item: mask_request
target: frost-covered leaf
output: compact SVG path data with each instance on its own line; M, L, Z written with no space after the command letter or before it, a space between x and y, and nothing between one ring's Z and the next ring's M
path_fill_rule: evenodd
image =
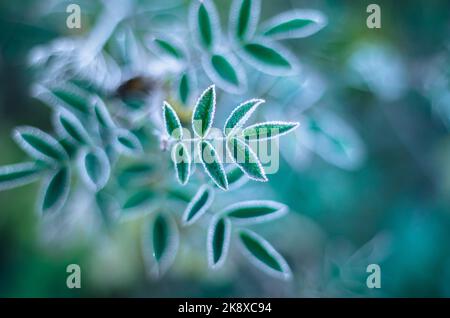
M184 60L186 57L184 52L182 48L177 44L175 42L165 38L160 37L162 38L155 38L154 37L153 42L157 49L157 51L169 56L174 59L179 60Z
M317 32L327 25L327 19L325 15L319 11L315 10L295 10L283 13L275 17L263 24L262 33L266 36L276 39L301 38L309 36Z
M180 184L184 185L188 182L190 174L191 159L187 148L183 143L179 142L173 147L172 154L172 161L174 162L177 178Z
M201 140L198 145L199 156L201 160L206 172L218 187L224 190L228 190L228 183L224 169L217 152L214 148L211 143L205 140Z
M163 114L164 122L167 134L171 137L175 139L182 139L183 135L182 127L179 119L178 116L173 108L169 103L165 101L163 104Z
M209 51L213 50L217 43L219 39L220 31L219 19L217 11L214 4L211 0L205 0L201 1L195 1L191 8L191 14L190 19L191 27L191 31L199 45L203 48Z
M62 108L57 112L55 113L54 124L57 130L60 135L69 139L73 142L83 145L90 144L90 138L88 133L78 118L74 114L67 110Z
M247 144L241 140L237 138L231 137L227 142L227 149L230 156L239 168L242 169L249 178L258 181L265 182L268 180L266 176L265 172L258 158L251 148Z
M61 167L60 169L56 170L53 174L49 176L42 189L40 209L44 215L50 213L54 213L60 210L64 205L67 199L70 190L71 174L69 167Z
M3 166L0 167L0 190L4 190L13 188L28 184L38 179L46 169L46 166L39 165L33 162L28 162L26 163L22 163Z
M136 155L142 153L143 149L141 144L138 138L131 132L125 129L118 129L116 132L115 143L115 147L120 151L124 152L125 154L132 155Z
M234 0L231 7L230 16L230 32L232 36L240 41L247 40L251 38L254 34L258 23L260 12L260 7L261 5L260 0Z
M111 128L115 127L114 121L113 120L106 106L103 101L99 98L96 98L93 102L93 109L95 117L100 126L104 128Z
M260 104L264 103L265 101L261 99L253 99L244 102L234 109L226 121L224 127L224 131L225 136L229 136L233 134L237 130L241 128Z
M229 190L236 189L240 187L246 183L249 179L246 175L241 169L240 167L236 166L230 166L226 169L227 181L228 179Z
M174 220L168 214L158 213L149 225L146 224L143 233L142 246L145 263L149 274L153 277L158 278L162 276L172 264L175 259L179 243L179 235L177 226Z
M264 200L251 200L253 201L248 201L236 203L229 206L223 211L223 215L226 215L232 221L238 224L242 225L260 223L267 222L281 217L285 215L288 211L287 207L283 204L274 201Z
M222 266L227 256L230 243L231 231L231 222L227 218L221 217L214 217L211 222L208 230L207 245L208 263L210 267L214 269L218 268Z
M214 197L214 191L210 186L206 185L202 185L196 194L189 203L184 212L182 218L184 225L190 225L197 221L208 209L211 205L213 201Z
M225 55L225 54L216 53L212 55L204 55L202 59L202 65L210 79L219 86L230 93L237 94L246 89L247 81L245 71L237 59L229 53Z
M104 187L109 180L110 174L111 169L109 160L104 150L98 147L88 151L84 151L80 157L79 165L80 173L83 179L88 186L94 190L98 191Z
M284 122L274 121L270 122L259 123L245 128L242 133L245 138L252 140L252 139L263 140L269 139L281 136L290 132L297 128L300 124L296 122Z
M56 139L48 134L36 128L28 126L22 126L15 129L13 136L15 140L22 149L34 158L52 163L64 161L68 159L68 155L64 149Z
M142 209L146 207L153 201L155 197L155 193L152 191L147 189L143 189L131 193L126 199L122 207L123 210L131 210Z
M241 230L239 233L239 239L244 255L257 267L272 276L286 280L292 277L291 271L285 259L276 251L272 245L259 235L249 230Z
M179 100L185 105L189 105L196 89L196 82L195 73L189 70L187 70L181 74L179 81L178 80L177 85L176 92L177 90Z
M202 93L197 102L195 106L193 111L192 122L192 126L195 134L200 137L206 137L213 123L216 104L216 98L215 85L211 85Z
M280 76L290 75L296 72L298 69L296 58L290 52L280 45L274 42L260 40L256 42L249 42L242 45L242 49L239 53L245 61L260 71L271 75Z

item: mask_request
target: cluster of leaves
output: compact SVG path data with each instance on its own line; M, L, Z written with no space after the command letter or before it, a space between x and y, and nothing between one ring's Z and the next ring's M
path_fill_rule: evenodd
M327 19L321 12L314 10L292 10L278 15L258 26L261 6L260 0L234 0L230 9L227 37L222 32L217 11L213 2L209 0L203 1L193 1L190 12L190 28L200 53L202 67L212 82L228 92L238 94L244 92L247 87L247 75L244 67L239 59L258 70L271 75L282 76L295 74L299 68L295 56L277 40L307 37L317 32L326 25ZM166 36L160 36L153 39L153 45L157 52L173 58L184 65L177 84L178 96L182 103L188 104L192 88L195 84L195 73L192 67L195 63L189 59L189 54L182 44ZM199 54L193 53L191 59Z
M297 128L298 122L282 122L274 121L255 124L242 129L246 122L259 105L265 101L258 99L252 99L242 103L234 109L226 121L223 130L225 136L227 152L237 166L251 179L258 181L267 181L265 171L256 154L246 141L251 140L259 141L276 138ZM208 135L212 127L216 105L216 98L215 85L212 85L203 92L195 105L192 116L192 127L197 140L197 154L201 161L205 170L216 186L224 190L228 190L228 179L222 163L212 143L208 141ZM187 183L190 175L191 156L183 138L183 128L176 112L168 102L164 102L163 111L165 125L168 136L176 142L172 149L172 159L175 165L178 181L183 185Z
M291 271L287 263L284 259L269 242L254 232L243 226L267 222L271 221L286 214L288 210L286 206L277 202L265 200L266 201L246 201L232 204L210 218L206 247L207 249L208 264L211 269L218 269L223 265L227 257L231 241L234 236L238 242L240 250L250 262L268 274L281 279L291 279ZM143 240L144 256L150 270L150 274L154 276L160 276L165 273L175 259L179 244L179 232L177 223L169 213L157 213L144 232ZM214 199L214 188L206 184L201 186L186 208L182 216L182 226L190 226L198 222L212 206Z
M177 220L163 202L157 199L161 187L149 184L148 177L156 170L149 161L154 149L149 147L149 136L145 136L152 124L147 116L150 109L148 97L160 89L159 84L167 82L166 73L160 78L134 77L118 86L117 79L122 77L128 67L139 64L137 57L129 52L138 46L134 41L123 43L125 62L119 67L115 58L106 54L103 41L92 63L82 64L84 68L68 72L66 65L78 65L78 56L90 55L77 50L77 42L58 43L48 58L38 58L46 76L39 81L37 97L52 107L55 134L51 135L33 127L18 127L13 133L18 145L33 159L28 162L0 167L0 191L43 179L38 207L42 215L54 215L66 207L71 191L87 188L104 220L109 221L115 212L122 218L146 215L156 210L149 207L154 203L157 210L143 229L143 256L153 274L160 277L174 261L179 243L179 224L191 227L211 211L207 242L208 263L211 268L218 268L224 264L233 237L237 240L242 252L255 266L276 277L287 280L292 274L284 258L263 238L244 226L273 220L286 214L288 209L282 204L271 201L247 201L232 204L216 213L212 207L216 191L236 189L248 180L267 181L267 177L261 162L249 143L276 138L297 128L298 123L269 121L244 127L252 114L264 101L260 99L247 100L234 109L226 121L219 139L225 142L226 152L234 164L224 168L213 142L217 137L211 134L216 105L215 84L206 89L194 104L192 115L193 140L185 137L186 128L182 127L177 105L163 102L163 118L178 182L185 186L193 173L192 164L194 157L199 158L211 182L201 185L193 198L183 198L187 205L181 218ZM196 56L200 56L200 62L207 76L220 87L230 93L243 93L247 88L247 75L238 57L260 71L273 75L290 75L298 69L295 57L276 40L309 36L322 28L326 23L325 17L319 12L311 10L293 11L281 14L258 27L260 0L235 0L232 4L227 38L222 34L216 8L210 0L193 2L191 8L190 23L200 54L190 54L182 45L167 37L153 38L152 45L159 55L170 56L182 65L175 90L182 104L189 105L194 94ZM132 163L122 168L121 158L131 158ZM195 156L191 157L188 144L194 142ZM51 68L51 61L57 56L56 68ZM105 36L105 40L113 31L112 27ZM127 33L124 40L134 38ZM93 75L86 80L84 73Z
M14 130L14 138L18 144L34 161L0 167L0 189L7 189L22 185L44 178L39 208L44 215L53 215L63 208L68 198L75 169L85 185L96 197L100 210L105 202L102 198L105 194L102 190L113 178L113 183L122 183L124 178L128 180L140 178L148 172L149 165L144 162L132 165L118 172L116 166L120 156L142 157L145 149L137 136L131 131L122 127L114 120L102 99L94 95L59 87L47 91L47 99L54 109L53 123L56 133L55 137L35 127L19 127ZM265 122L241 129L251 114L264 101L255 99L243 103L232 112L224 127L228 150L231 156L237 151L243 151L247 160L226 171L218 159L214 148L207 138L213 122L215 106L215 86L211 85L199 98L193 113L193 130L198 139L197 147L205 170L217 187L224 190L242 185L245 177L261 181L267 181L264 171L255 154L242 138L259 138L261 129L276 129L277 133L268 137L273 138L297 128L298 123ZM271 201L248 201L231 205L212 217L207 244L208 258L211 269L222 265L226 257L231 238L232 223L238 225L237 236L245 255L255 264L270 274L285 279L290 277L290 271L286 262L267 241L248 229L243 229L238 226L269 221L282 216L287 212L287 206ZM173 262L179 242L178 224L169 213L158 212L154 214L153 221L144 229L143 255L156 275L161 276ZM178 180L184 185L190 176L191 159L183 141L183 130L177 115L171 106L165 101L163 111L167 133L174 141L173 152L178 151L184 160L175 164ZM214 188L208 184L201 186L184 211L181 222L185 227L194 224L210 209L214 199ZM130 215L129 211L148 209L148 203L156 195L151 189L145 187L128 195L121 206L121 213ZM205 159L203 153L210 153L214 160ZM256 162L247 161L250 155Z
M50 92L54 108L53 123L56 133L55 137L37 128L28 126L22 126L15 129L13 135L15 142L34 160L29 162L5 166L0 169L0 189L7 189L32 182L42 177L46 179L43 184L39 208L41 213L57 212L64 206L70 191L73 170L77 169L86 187L96 192L104 188L110 178L111 168L119 154L134 155L142 153L143 149L139 139L130 131L117 125L113 120L103 101L99 97L89 100L89 96L83 96L81 91L77 92L66 89L58 88Z

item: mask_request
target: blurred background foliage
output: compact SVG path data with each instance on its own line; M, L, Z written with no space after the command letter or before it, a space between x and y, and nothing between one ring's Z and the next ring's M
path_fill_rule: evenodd
M299 297L362 296L369 297L450 296L450 67L450 4L447 0L419 1L376 1L382 8L382 29L366 28L366 6L375 1L289 0L262 0L262 20L292 8L321 10L330 19L327 27L312 37L284 42L298 57L304 71L295 78L279 79L263 75L259 78L248 78L252 88L248 95L267 99L267 118L277 113L310 128L317 124L328 133L329 138L315 137L313 129L303 129L281 141L282 153L279 172L271 176L268 184L248 183L245 191L223 195L223 202L269 197L287 204L291 210L288 216L271 224L257 227L287 259L294 273L293 282L280 282L254 270L244 259L231 255L224 268L217 272L207 271L205 251L205 234L188 229L173 268L159 281L146 280L140 253L139 221L122 224L105 236L85 218L75 219L51 229L34 213L38 186L34 184L0 193L0 297L93 296L185 297L252 296ZM0 1L0 165L22 161L26 157L11 140L10 132L14 126L27 124L50 130L50 111L31 95L33 76L27 62L32 49L58 38L84 36L93 28L104 5L101 1L24 1ZM189 0L130 0L132 16L129 25L135 33L145 35L186 21ZM82 289L69 290L66 286L66 266L72 263L80 264L82 271ZM382 289L371 290L366 287L366 266L372 263L380 264L382 273ZM82 29L66 28L66 6L77 2L82 8ZM222 23L227 19L230 1L216 0ZM71 232L70 240L51 240L58 232ZM104 1L110 12L120 12L117 2ZM217 111L223 118L231 110L231 105ZM340 153L333 147L341 142L345 153ZM231 96L224 104L244 99ZM295 92L290 100L282 100L290 92Z

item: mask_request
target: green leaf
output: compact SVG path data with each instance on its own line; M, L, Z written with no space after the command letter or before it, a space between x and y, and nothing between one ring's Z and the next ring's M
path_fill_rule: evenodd
M66 152L57 140L48 134L36 128L28 126L22 126L15 129L13 137L20 147L32 157L49 163L60 162L67 160L68 156Z
M164 101L163 106L163 112L164 122L166 129L167 134L171 137L177 140L182 139L183 137L183 133L182 126L178 117L175 111L171 105L168 102Z
M125 129L118 129L116 133L115 144L116 149L128 155L136 155L142 153L143 149L141 144L138 138L131 132Z
M228 190L228 183L224 169L219 157L217 153L212 144L205 140L201 140L198 145L199 156L204 168L206 172L218 187L224 190Z
M232 36L240 41L247 40L251 38L254 34L258 23L260 12L260 7L261 5L260 0L234 0L230 12L230 28Z
M309 36L317 32L327 25L327 19L320 11L312 10L295 10L283 13L273 18L262 26L263 35L279 40L282 39L297 38L301 38Z
M172 160L174 163L175 168L177 177L177 179L181 185L185 185L188 182L190 175L191 158L188 151L187 147L183 143L179 142L173 147L172 154Z
M264 200L253 200L233 204L227 207L221 214L226 215L232 221L239 225L243 225L267 222L281 217L285 215L288 211L287 206L280 203L274 201Z
M206 137L213 123L216 104L216 98L215 85L211 85L202 93L197 102L194 108L193 112L192 121L192 125L194 132L197 136L202 138Z
M69 167L61 167L60 169L55 171L48 179L44 184L43 189L41 202L41 210L44 215L50 213L55 213L61 209L64 205L67 199L70 190L71 174Z
M65 137L72 141L78 144L85 145L90 143L90 138L88 133L78 118L74 114L67 110L62 108L57 112L55 113L54 124L59 134L63 137Z
M230 243L231 233L231 222L227 218L221 217L214 217L209 227L208 232L207 243L208 263L210 267L214 269L218 268L222 266L227 256Z
M196 88L196 82L194 72L188 70L183 73L182 74L177 84L178 84L177 90L179 99L184 105L188 105L191 103L191 99Z
M234 109L226 121L224 127L224 131L225 136L229 136L233 135L236 131L242 127L259 105L265 102L264 100L260 99L252 99L242 103Z
M212 188L207 185L202 185L196 194L189 203L185 210L183 214L182 219L184 225L190 225L196 222L208 209L211 205L213 201L214 197L214 193Z
M256 267L273 276L279 278L286 280L292 277L291 271L287 263L284 259L272 246L272 245L260 236L249 230L241 230L239 233L239 239L244 254Z
M213 2L209 0L204 0L196 3L192 6L191 13L191 18L192 32L200 46L206 50L211 51L215 46L217 41L218 35L220 31L218 14Z
M210 56L205 54L202 59L203 68L204 68L209 78L219 86L230 93L237 94L246 89L247 83L246 75L244 70L237 59L229 53L225 55L217 53Z
M66 85L68 84L51 89L51 92L54 97L50 97L49 101L52 106L61 106L73 110L77 111L85 115L90 115L90 106L89 97L74 85Z
M227 149L230 156L238 167L251 179L254 180L264 182L268 181L263 168L258 158L251 148L247 144L241 140L237 138L232 138L227 141Z
M149 181L151 177L155 174L155 167L153 164L145 162L138 162L129 165L122 169L118 174L117 179L120 186L126 188L138 185L142 185Z
M246 62L262 72L272 75L279 76L283 76L290 75L296 72L298 68L296 58L282 46L273 42L259 40L259 42L251 42L244 44L239 52L242 57Z
M260 140L265 140L270 139L281 136L290 132L297 128L300 124L296 122L285 122L273 121L269 122L259 123L245 128L242 133L245 138L251 140L255 139Z
M130 194L126 199L124 204L122 205L122 209L125 210L131 210L140 209L138 210L145 208L149 206L149 204L153 202L155 197L155 193L153 191L146 189L142 189L144 190L139 190Z
M0 167L0 190L4 190L13 188L28 184L38 179L47 168L45 166L39 165L33 162L26 162L28 163L23 163L8 165Z
M144 259L148 274L156 278L163 276L168 269L173 263L175 259L179 244L179 235L177 226L173 219L167 214L157 213L150 224L144 227L142 243Z
M111 169L109 160L104 150L98 147L88 151L84 151L80 158L80 172L83 179L88 186L93 190L98 191L104 187L109 180L110 174Z
M114 128L115 126L114 122L106 106L103 101L99 98L96 98L93 103L93 109L95 117L100 126L104 128Z
M152 40L160 53L161 52L177 60L181 60L185 59L185 55L182 48L176 45L174 42L167 39L160 38L156 38Z

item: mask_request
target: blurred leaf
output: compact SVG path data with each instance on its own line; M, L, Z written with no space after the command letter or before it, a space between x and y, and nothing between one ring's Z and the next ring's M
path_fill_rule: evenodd
M158 52L159 51L177 60L181 60L185 59L185 55L182 49L176 45L176 44L171 41L167 39L157 38L156 37L153 41L158 48Z
M217 53L210 56L205 55L202 60L203 67L207 73L208 77L215 83L223 89L230 93L237 94L246 89L247 83L246 75L244 70L237 59L233 55L229 54L225 55Z
M48 179L44 184L43 189L42 201L41 205L41 209L44 215L50 213L55 213L61 209L64 205L67 199L70 189L71 173L69 167L61 167L60 169L55 171Z
M97 191L103 188L109 180L111 169L109 160L106 154L102 148L96 148L91 150L84 152L80 159L80 169L81 175L88 186Z
M58 133L63 137L66 137L72 141L81 145L85 145L90 143L90 138L88 133L80 121L77 117L67 110L62 108L57 112L55 113L54 120L54 125L57 129Z
M275 219L279 218L283 216L288 212L288 208L283 204L274 201L264 200L258 201L249 201L239 202L226 207L222 213L235 223L241 225L260 223L271 221Z
M21 186L33 182L38 179L47 168L45 166L39 165L33 162L25 162L27 163L22 163L3 166L0 167L0 190L5 190Z
M282 46L274 42L262 41L257 42L250 42L243 45L240 54L245 61L260 71L271 75L282 76L290 75L296 72L298 67L297 66L296 58Z
M138 138L131 132L125 129L118 129L116 133L115 144L116 148L124 153L128 155L136 155L142 153L143 149L141 144Z
M258 23L260 12L260 7L261 5L260 0L234 0L231 7L230 16L230 31L233 36L237 39L241 41L250 39L254 34Z
M26 126L16 127L14 131L14 138L18 145L27 153L34 158L52 163L64 161L68 159L68 155L58 141L53 137L37 128Z
M155 173L155 169L154 165L146 162L139 162L128 165L124 168L118 172L117 179L120 185L125 188L136 185L140 185L148 181L149 178Z
M189 203L185 210L183 214L182 220L184 225L190 225L196 222L208 209L211 205L213 201L214 195L213 189L207 185L202 185L196 194Z
M263 35L276 39L301 38L309 36L321 30L327 23L327 19L320 11L314 10L292 10L294 11L289 11L276 16L269 21L263 24Z
M215 217L211 222L208 231L207 245L208 261L209 267L214 269L218 268L222 266L227 256L230 243L231 233L231 223L228 219L221 217L219 218Z
M194 92L195 92L196 88L195 87L195 82L194 75L192 71L186 70L186 71L182 73L178 82L177 91L179 100L185 105L189 105L190 102Z
M191 19L192 31L201 47L207 50L211 51L216 44L220 32L220 28L219 24L217 11L213 2L209 0L203 0L205 1L200 1L192 5L191 12Z
M155 197L155 193L153 191L145 189L143 189L131 193L126 199L124 204L122 206L123 210L128 210L141 209L147 206L153 201Z
M106 106L102 100L103 99L97 98L96 98L93 103L93 108L95 117L100 126L104 128L111 128L115 127L114 121L113 120Z
M144 230L143 235L143 240L142 244L144 257L148 271L152 276L158 278L162 276L172 264L175 259L177 253L179 242L179 236L176 224L170 216L162 213L158 213L151 222L149 228Z
M244 255L257 267L272 276L286 280L291 278L291 271L288 265L284 259L272 246L272 245L260 236L249 230L241 230L239 233L239 238Z

